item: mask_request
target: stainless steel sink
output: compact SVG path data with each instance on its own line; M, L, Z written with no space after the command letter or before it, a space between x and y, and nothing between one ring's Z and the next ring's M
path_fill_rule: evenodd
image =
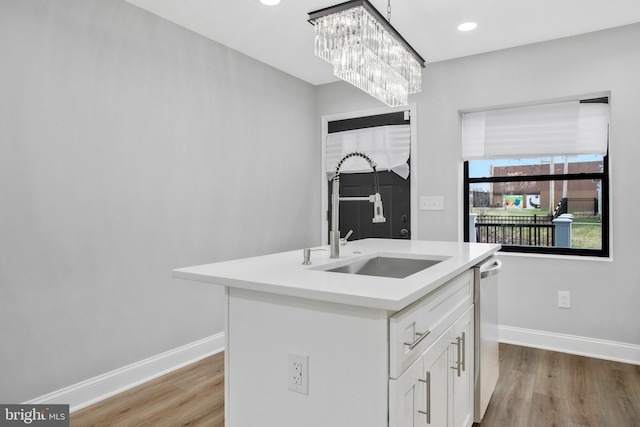
M365 259L353 262L349 264L325 270L325 271L342 273L394 278L404 278L437 264L445 260L401 258L378 256L377 257Z

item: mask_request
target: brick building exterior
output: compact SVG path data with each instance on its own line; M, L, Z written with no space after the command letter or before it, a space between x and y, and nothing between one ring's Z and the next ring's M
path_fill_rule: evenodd
M599 195L599 183L589 179L583 180L561 181L518 181L502 183L492 183L489 194L473 193L473 207L482 207L528 208L539 209L546 211L553 212L558 202L563 198L578 200L588 200L595 201L596 206ZM500 166L492 167L490 176L497 177L508 177L540 175L548 175L551 166L546 164L538 165L514 166ZM594 161L595 162L559 163L553 165L554 175L588 173L601 171L602 162Z

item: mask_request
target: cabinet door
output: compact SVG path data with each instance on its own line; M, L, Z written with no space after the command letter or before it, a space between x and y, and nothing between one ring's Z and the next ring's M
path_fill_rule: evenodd
M451 400L452 418L452 427L468 427L472 425L473 421L473 403L474 353L474 326L473 305L454 323L452 330L451 353L453 360L452 369L450 369L452 378L452 392L450 396Z
M450 347L451 335L449 330L442 335L423 355L423 378L426 382L422 383L424 392L423 413L423 422L422 426L443 427L448 426L449 415L448 404L448 398L450 387L450 381L452 378L450 365L451 353Z
M395 380L390 380L389 419L389 427L471 427L473 419L474 337L474 314L472 305L401 375Z
M423 411L424 393L424 387L421 381L423 374L423 359L419 358L401 375L396 379L389 380L389 394L390 398L389 417L389 427L416 427L425 425L422 420L423 415L419 411Z

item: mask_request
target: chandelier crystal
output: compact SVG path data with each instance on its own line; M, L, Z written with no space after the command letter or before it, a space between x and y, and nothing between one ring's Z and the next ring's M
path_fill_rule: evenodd
M390 106L402 106L408 104L408 94L421 92L421 70L424 66L424 60L419 55L367 0L355 0L309 13L309 22L315 26L315 54L333 65L335 75L357 87Z

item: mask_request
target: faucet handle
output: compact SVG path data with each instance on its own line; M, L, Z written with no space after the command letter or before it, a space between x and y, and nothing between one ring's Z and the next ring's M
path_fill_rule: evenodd
M353 231L354 230L350 230L345 236L345 237L340 239L340 244L343 246L347 244L348 238L352 235Z

